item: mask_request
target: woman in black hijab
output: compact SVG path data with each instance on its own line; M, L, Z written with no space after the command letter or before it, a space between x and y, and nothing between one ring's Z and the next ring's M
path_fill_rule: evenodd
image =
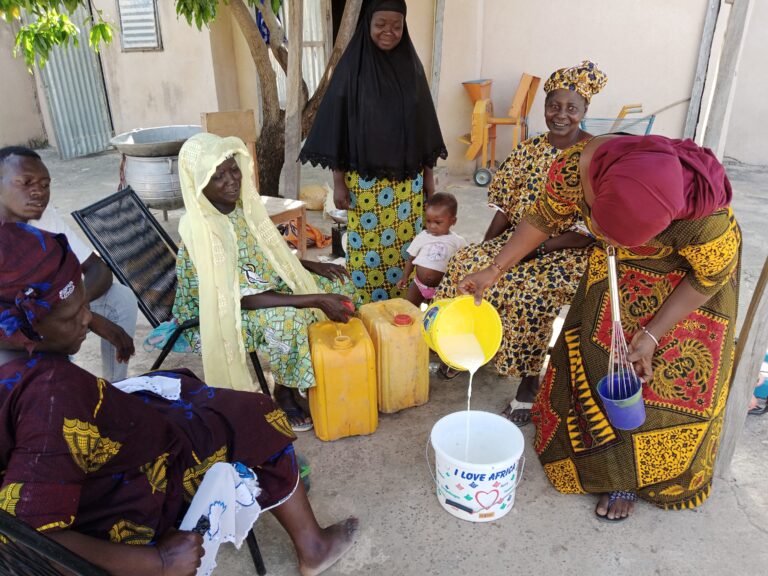
M334 174L334 198L337 208L348 208L347 266L363 303L404 296L396 284L401 278L409 244L422 228L424 194L428 197L434 192L433 168L439 158L446 158L447 154L423 68L410 39L405 19L406 7L404 0L370 0L361 16L355 33L337 67L300 156L299 160L332 169Z

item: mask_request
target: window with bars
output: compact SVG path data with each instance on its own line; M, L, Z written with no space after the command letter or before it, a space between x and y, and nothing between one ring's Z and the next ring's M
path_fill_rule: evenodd
M123 51L135 51L162 50L162 43L158 19L156 0L117 0L121 32L121 44Z

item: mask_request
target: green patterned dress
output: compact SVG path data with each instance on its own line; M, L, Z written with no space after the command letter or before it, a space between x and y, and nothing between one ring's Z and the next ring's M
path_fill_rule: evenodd
M313 310L288 307L276 307L252 310L242 310L242 334L248 352L259 351L268 357L277 384L293 388L306 389L315 385L315 379L311 361L308 334L308 326L318 320ZM242 208L238 206L229 216L238 236L240 279L240 294L245 296L271 291L286 294L291 293L289 288L272 267L264 255L255 238L251 235L243 214ZM177 259L177 271L178 285L172 314L181 322L199 316L198 277L186 247L181 244ZM313 274L316 283L323 292L343 294L354 298L354 288L351 282L341 283ZM195 328L184 332L194 350L200 353L201 345L199 330Z
M345 182L350 194L350 207L348 214L347 266L360 299L362 303L404 297L405 291L397 288L396 283L402 278L405 261L409 258L407 250L414 237L422 230L423 218L423 172L412 180L396 181L373 178L367 181L355 172L345 172Z

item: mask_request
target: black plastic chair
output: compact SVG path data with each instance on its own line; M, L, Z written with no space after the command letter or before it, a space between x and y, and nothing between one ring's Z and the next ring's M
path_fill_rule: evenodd
M7 512L0 509L0 574L7 575L52 576L61 576L62 572L56 568L62 568L75 576L109 576L107 572L93 565L68 549L39 532Z
M129 186L85 208L72 212L74 218L119 281L130 288L137 297L139 308L153 327L172 319L172 310L176 289L176 262L177 246L137 195ZM152 370L159 368L184 330L199 325L199 320L195 318L182 323L175 331L153 365ZM251 530L246 539L258 574L262 576L267 573L254 534ZM256 353L252 351L250 355L262 392L269 396L269 387Z
M127 187L120 191L83 209L72 212L73 217L120 282L130 288L137 297L139 308L153 327L172 319L172 308L176 291L176 262L177 246L133 190ZM152 370L159 368L184 330L199 325L199 319L195 318L182 323L174 332L153 365ZM251 352L250 356L262 391L266 394L271 394L256 352Z

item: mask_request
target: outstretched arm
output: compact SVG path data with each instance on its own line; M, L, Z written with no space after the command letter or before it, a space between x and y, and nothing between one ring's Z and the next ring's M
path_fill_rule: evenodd
M196 533L172 530L164 535L155 546L145 545L140 546L114 543L82 534L72 530L65 530L47 533L46 535L90 562L104 569L113 576L194 576L204 553L202 537Z
M467 276L459 282L458 288L461 293L474 295L476 304L480 304L484 291L495 283L504 272L521 261L541 243L548 238L548 234L540 230L525 220L522 220L513 234L504 246L499 254L494 260L492 265Z
M262 293L245 296L241 299L241 308L247 310L281 307L308 308L317 308L323 311L331 321L347 323L350 316L354 311L354 303L348 297L337 294L328 294L324 293L300 295L284 294L272 291L267 291Z
M633 363L636 373L650 383L653 377L652 360L656 347L656 342L678 323L709 300L711 296L700 293L691 284L687 276L675 288L645 327L645 331L641 329L633 337L629 345L629 351L628 360Z
M104 261L95 253L92 253L81 265L83 273L83 280L86 292L86 297L88 302L92 302L107 292L111 286L113 281L113 276L111 271Z

